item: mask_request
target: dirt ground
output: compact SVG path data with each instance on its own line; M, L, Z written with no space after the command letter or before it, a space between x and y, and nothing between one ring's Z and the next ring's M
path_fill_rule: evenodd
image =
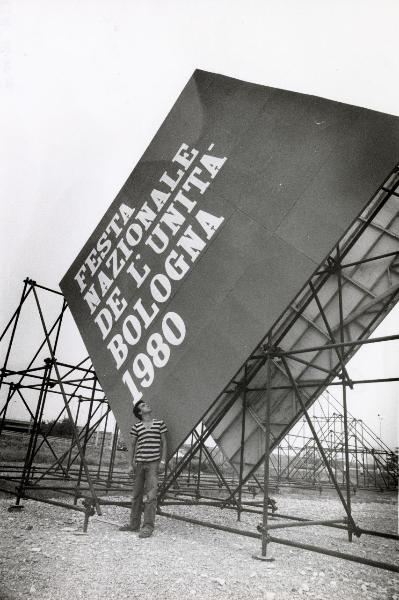
M92 517L87 536L75 535L82 527L82 514L32 501L26 501L22 513L8 513L7 508L13 502L11 498L2 498L0 502L0 599L7 600L25 598L42 600L119 599L163 600L210 599L280 600L301 598L346 600L360 598L399 600L399 574L276 544L269 545L268 553L275 562L264 563L251 558L260 548L260 541L157 516L157 529L152 538L141 540L136 533L118 531L118 526L126 522L129 511L118 507L105 507L102 517ZM344 531L323 527L313 527L272 532L277 536L325 547L399 565L399 542L364 535L350 544ZM337 500L329 497L307 497L293 494L276 496L279 512L313 518L339 518L344 514ZM355 519L360 526L386 531L397 531L397 506L395 502L385 503L356 501L353 508ZM256 515L244 514L239 525L233 511L207 507L173 507L174 512L227 525L254 530L261 519Z

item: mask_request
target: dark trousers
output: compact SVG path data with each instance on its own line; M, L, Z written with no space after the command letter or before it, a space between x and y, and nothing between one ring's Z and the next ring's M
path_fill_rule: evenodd
M142 505L144 499L144 519L143 526L153 531L155 521L157 492L158 486L158 471L159 461L152 461L150 462L136 462L130 518L130 526L135 529L140 527L141 521Z

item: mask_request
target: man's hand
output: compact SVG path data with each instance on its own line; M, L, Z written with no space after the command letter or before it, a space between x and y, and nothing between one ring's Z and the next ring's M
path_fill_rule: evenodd
M165 471L165 460L163 459L159 462L158 467L158 471L161 473Z
M128 473L129 477L132 477L134 475L135 469L135 464L133 463L129 465Z

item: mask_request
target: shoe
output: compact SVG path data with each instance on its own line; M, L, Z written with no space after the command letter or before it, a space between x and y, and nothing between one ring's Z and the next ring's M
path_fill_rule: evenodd
M120 527L119 526L119 531L139 531L139 527L133 527L129 525L125 525Z
M138 537L141 538L147 538L151 536L153 532L152 530L146 527L143 527L140 532Z

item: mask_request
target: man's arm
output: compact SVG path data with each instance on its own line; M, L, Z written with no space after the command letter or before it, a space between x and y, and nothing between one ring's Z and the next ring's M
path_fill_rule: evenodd
M164 466L166 464L167 452L167 439L166 432L161 434L161 462Z
M137 437L133 436L132 440L131 455L130 459L129 472L133 472L134 468L135 460L135 453L136 449Z

